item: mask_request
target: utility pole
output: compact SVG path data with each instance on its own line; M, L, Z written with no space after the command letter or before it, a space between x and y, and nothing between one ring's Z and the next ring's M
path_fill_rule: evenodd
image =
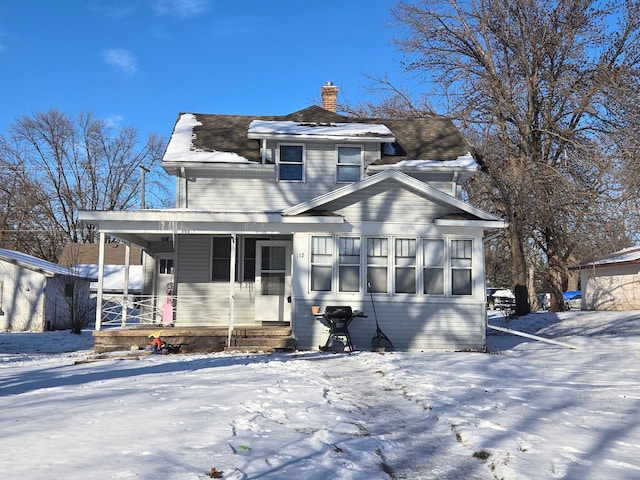
M149 169L140 164L141 172L141 204L140 208L143 209L147 208L146 207L145 202L145 178L146 172L147 172L151 171Z

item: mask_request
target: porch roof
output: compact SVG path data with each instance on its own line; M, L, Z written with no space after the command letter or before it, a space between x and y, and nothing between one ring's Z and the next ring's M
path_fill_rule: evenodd
M233 233L246 234L291 234L302 231L315 232L338 232L344 229L344 218L329 212L318 212L295 216L283 216L281 211L256 211L252 212L206 211L183 209L164 209L160 210L98 211L84 211L78 216L83 223L94 225L103 233L133 243L142 247L147 247L153 242L172 240L173 235L182 234L229 234Z

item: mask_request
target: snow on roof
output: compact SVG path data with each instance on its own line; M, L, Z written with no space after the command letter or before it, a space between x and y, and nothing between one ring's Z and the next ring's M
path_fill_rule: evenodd
M65 267L27 254L22 252L4 249L0 249L0 259L7 261L11 263L35 270L50 275L83 276L72 270Z
M125 265L104 265L103 288L106 291L124 291L125 277ZM129 277L128 288L130 292L135 291L142 291L143 265L129 265ZM74 267L84 276L90 278L98 278L98 272L99 266L94 264L79 264ZM91 290L97 290L97 282L91 282Z
M470 153L465 154L467 155L460 156L453 160L448 161L436 160L406 160L393 164L384 164L385 169L392 168L406 169L409 168L427 168L434 167L440 169L449 169L453 168L458 169L462 169L477 170L478 164ZM385 153L390 154L387 150L385 145Z
M195 136L193 131L194 127L203 125L196 118L195 114L182 114L177 122L170 140L167 146L163 160L166 162L181 162L179 161L214 163L249 163L249 160L233 152L226 152L216 151L208 152L195 148L192 141Z
M590 266L606 265L610 264L627 263L637 262L640 261L640 246L633 246L613 253L599 260L594 261L586 264Z
M498 297L515 298L514 294L508 289L501 289L503 290L499 290L492 294L493 297Z
M303 137L307 136L318 137L356 137L360 139L368 137L374 137L379 140L381 138L393 141L394 137L392 132L384 124L375 124L351 122L332 122L328 123L320 122L269 121L265 120L253 120L250 125L248 131L249 138L282 137Z

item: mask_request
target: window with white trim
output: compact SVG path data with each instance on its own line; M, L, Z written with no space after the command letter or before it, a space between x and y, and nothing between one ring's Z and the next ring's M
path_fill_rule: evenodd
M451 295L472 295L472 240L451 240L450 248L451 268Z
M368 237L367 240L367 279L368 289L373 293L388 293L388 259L389 251L388 244L389 240L385 238Z
M333 236L311 236L311 291L332 291L332 270L333 248Z
M229 281L230 279L231 237L212 237L212 281Z
M304 158L305 150L302 145L279 145L278 166L278 180L283 181L303 181L304 177Z
M360 292L360 283L361 241L360 237L338 237L338 291L343 292Z
M407 238L395 238L395 245L394 266L395 270L395 293L416 293L416 240Z
M444 239L423 239L422 243L423 249L422 254L423 276L423 293L429 295L443 295L445 286L444 279Z
M344 146L337 146L337 172L336 181L339 183L350 183L360 181L362 174L362 147Z
M311 237L310 273L310 290L315 291L328 291L342 293L368 292L382 294L388 293L427 296L468 296L473 294L473 240L456 238L430 238L416 237L412 238L391 236L383 237L325 235Z

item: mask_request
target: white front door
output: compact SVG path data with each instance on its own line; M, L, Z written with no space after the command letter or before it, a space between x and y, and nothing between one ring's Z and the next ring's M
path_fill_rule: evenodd
M256 241L255 307L256 311L256 321L273 321L290 322L291 312L290 296L291 292L291 241L264 241Z

